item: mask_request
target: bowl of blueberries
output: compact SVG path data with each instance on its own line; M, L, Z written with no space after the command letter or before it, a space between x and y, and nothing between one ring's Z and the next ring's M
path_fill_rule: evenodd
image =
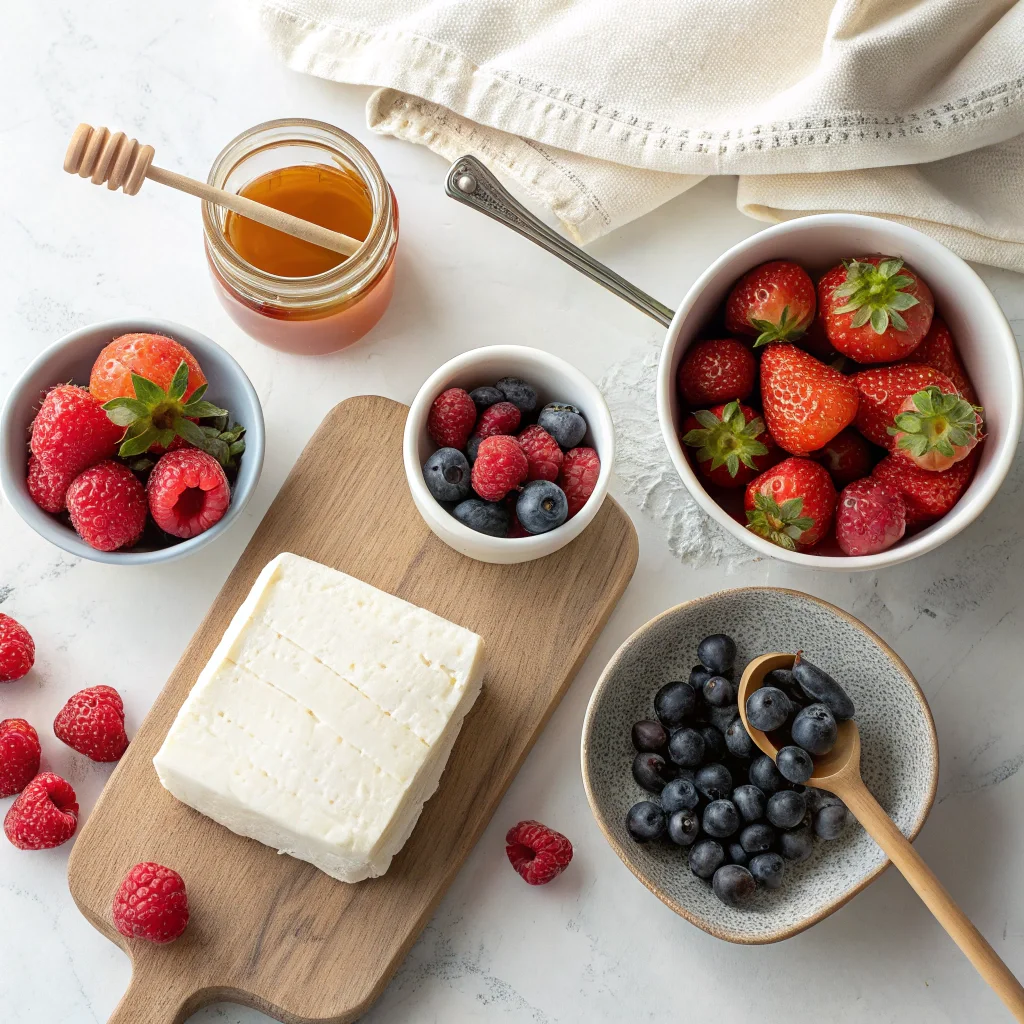
M906 837L915 838L933 803L938 776L938 752L933 720L922 692L901 658L865 625L841 609L795 590L754 587L720 592L675 606L642 626L615 653L596 686L585 718L581 753L584 784L593 813L613 849L640 881L678 914L716 937L747 944L775 942L796 934L837 910L881 873L888 860L835 795L807 784L814 760L834 742L838 722L855 717L861 736L863 780ZM793 651L792 667L772 671L745 709L753 727L767 726L780 747L776 761L759 751L746 731L738 707L738 684L746 665L763 654Z

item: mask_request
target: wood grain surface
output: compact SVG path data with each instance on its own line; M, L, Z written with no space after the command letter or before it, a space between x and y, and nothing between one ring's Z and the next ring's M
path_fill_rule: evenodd
M409 497L400 454L406 407L382 397L349 398L330 412L307 446L175 668L76 841L69 863L69 884L76 903L93 925L127 951L134 967L130 987L110 1019L118 1024L169 1024L182 1021L202 1006L221 999L250 1005L289 1024L352 1021L364 1013L383 990L464 861L631 578L639 549L630 518L609 498L587 531L556 554L534 562L504 566L480 563L459 555L430 533ZM173 799L160 785L151 760L194 681L264 564L285 549L323 562L480 633L487 644L483 691L466 721L440 785L409 840L384 877L355 884L340 883L307 864L238 836ZM177 869L186 880L192 917L183 937L163 948L120 936L110 923L111 898L129 867L150 859Z

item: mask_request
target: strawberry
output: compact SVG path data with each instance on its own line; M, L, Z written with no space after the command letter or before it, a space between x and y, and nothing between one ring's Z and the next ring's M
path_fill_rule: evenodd
M30 671L34 663L35 644L27 629L12 617L4 613L0 613L0 682L8 682L20 679Z
M694 457L701 474L712 483L724 487L742 487L780 459L781 453L769 434L763 421L753 409L736 401L699 411L687 417L682 426L682 442L694 450Z
M852 428L846 428L819 450L811 453L809 457L823 465L829 472L836 486L840 488L869 474L880 453Z
M25 787L9 808L4 819L4 831L11 844L22 850L34 850L54 848L69 840L76 830L79 808L74 788L64 779L51 772L44 772L35 776Z
M892 437L894 452L903 456L921 468L935 472L942 472L964 458L982 439L982 420L980 407L975 407L956 393L943 393L937 386L932 385L906 399L895 419L895 426L889 427L888 432Z
M725 309L725 327L730 332L756 337L755 348L777 341L793 341L803 335L813 321L816 304L815 288L811 278L803 268L791 261L778 260L765 263L748 272L734 286L727 299Z
M207 382L199 363L187 348L172 338L157 334L135 333L120 336L104 347L96 358L91 371L89 389L102 404L119 397L142 399L134 387L133 377L137 375L145 378L159 388L168 390L182 362L187 367L187 383L180 396L187 400Z
M972 404L977 404L977 395L957 352L953 339L948 327L941 317L936 315L927 334L911 354L903 359L903 363L918 363L930 366L942 373L951 380L959 393Z
M905 535L907 510L903 497L895 487L877 478L868 477L853 482L845 487L839 497L836 518L836 535L839 546L845 554L852 556L876 554L889 548Z
M39 770L41 751L39 740L35 729L25 719L7 719L0 722L0 798L14 795L21 792Z
M821 448L852 422L857 415L858 395L856 386L845 376L793 345L773 344L764 350L761 360L761 397L768 429L777 444L792 454L803 455Z
M80 537L97 550L112 551L131 546L139 540L146 525L146 501L145 490L134 473L123 464L114 460L107 460L89 468L78 475L68 489L66 499L72 524Z
M133 866L121 883L115 895L112 908L112 919L118 931L127 938L139 938L159 945L173 941L183 933L189 921L189 911L185 884L179 873L170 868L154 862L142 862Z
M837 496L832 479L822 466L808 458L795 457L787 459L754 479L747 487L744 503L747 519L747 529L788 550L804 550L813 546L828 532L836 508Z
M916 348L929 330L934 310L934 298L928 285L899 258L884 256L868 256L841 263L825 274L818 284L818 303L827 337L835 349L860 363L879 363L901 359Z
M121 697L113 687L100 685L84 689L72 695L58 713L53 724L55 736L76 751L97 762L110 762L118 760L124 753L129 743L124 727L124 712Z
M231 499L230 485L223 468L217 460L205 452L193 449L166 452L158 461L148 477L146 488L146 496L150 513L157 526L166 533L182 539L194 537L208 530L220 520L228 509Z
M74 477L87 468L115 455L124 430L109 420L99 403L86 389L69 384L62 384L51 389L46 395L31 425L30 450L53 483L47 483L46 490L52 504L56 502L56 493L62 484L66 487Z
M918 364L904 364L864 370L852 375L849 379L860 394L855 426L871 442L887 449L893 448L893 440L888 431L895 423L895 418L908 398L933 384L945 393L955 393L955 388L949 379L931 367Z
M748 398L753 389L757 366L755 358L748 347L735 339L725 338L700 341L690 347L680 365L677 376L678 388L685 402L692 407L700 407Z
M900 455L890 454L875 466L871 476L894 486L902 495L906 508L906 518L908 525L936 520L952 510L966 489L973 475L979 453L976 448L965 458L943 472L934 472L922 469Z

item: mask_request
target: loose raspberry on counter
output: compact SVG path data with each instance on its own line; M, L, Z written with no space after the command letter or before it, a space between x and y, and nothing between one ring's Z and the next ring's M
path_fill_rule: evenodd
M138 541L144 531L146 520L146 503L145 490L133 472L123 464L109 459L85 470L76 477L67 490L66 502L73 526L84 541L97 550L114 551L131 545Z
M477 407L467 391L461 388L450 388L437 397L430 408L427 421L428 434L439 446L463 449L476 423Z
M521 413L518 407L512 403L506 401L497 403L484 410L476 424L473 433L482 437L513 434L519 426L521 419Z
M61 470L51 470L33 455L29 458L27 470L27 486L30 496L37 506L47 512L54 514L62 512L66 505L65 498L67 489L77 472L69 474Z
M571 450L565 454L560 473L559 483L568 498L569 519L581 510L593 492L598 480L601 466L599 456L595 449L588 447L579 447Z
M176 939L185 931L189 918L189 911L185 884L181 876L174 870L154 862L141 862L131 868L119 887L113 900L112 915L115 926L120 933L129 938L138 938L158 944L168 943Z
M101 762L117 761L124 753L129 743L124 727L124 714L122 698L111 686L100 685L81 690L73 695L58 713L53 724L54 733L62 742L94 761Z
M517 438L527 458L529 466L527 480L540 480L557 481L564 457L558 442L543 428L535 424L524 429Z
M0 612L0 682L10 682L21 678L27 674L34 664L35 644L27 629L9 615Z
M21 792L37 773L40 765L41 750L37 732L25 719L7 719L0 722L0 798L14 795Z
M34 850L54 848L69 840L76 830L79 809L74 789L61 777L51 772L42 772L30 781L9 808L4 819L4 832L11 843L19 849Z
M480 443L471 476L472 487L481 498L490 501L499 501L526 479L528 471L528 460L516 438L500 435L485 439Z
M177 538L191 538L208 530L221 519L229 507L231 498L230 486L223 468L213 456L197 449L183 449L169 452L161 457L148 478L146 491L151 515L157 526L165 532Z
M565 869L571 861L573 854L572 844L565 836L536 821L526 820L520 822L508 831L506 838L506 852L509 860L514 868L529 885L541 885L551 881Z

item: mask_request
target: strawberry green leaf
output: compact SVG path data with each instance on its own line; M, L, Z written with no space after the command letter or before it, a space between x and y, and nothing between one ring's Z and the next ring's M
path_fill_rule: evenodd
M747 527L751 531L788 550L795 550L795 546L805 532L814 526L814 519L799 515L803 507L803 499L799 497L788 500L780 507L774 499L759 492L754 495L754 509L746 512L748 522Z
M121 445L118 453L122 458L126 458L143 454L153 445L158 443L160 432L157 428L151 426L135 436L127 438Z
M176 400L182 399L187 389L189 374L189 369L186 362L182 360L176 370L167 392L169 398Z
M190 420L182 416L176 416L172 423L172 427L177 436L198 447L202 447L206 439L206 436L201 428Z
M192 402L198 402L203 398L208 388L208 384L204 383L195 389L190 396L189 401Z
M159 386L138 374L132 373L131 378L137 399L146 405L152 407L167 401L169 397Z
M870 310L870 322L873 330L878 334L883 334L888 327L890 318L889 312L883 308L876 307Z
M915 278L909 274L900 272L905 267L901 258L890 258L882 261L877 267L872 264L855 260L845 264L847 278L831 292L832 302L843 302L832 309L834 314L852 314L850 324L854 328L860 328L869 323L876 334L883 334L891 328L898 331L908 331L908 325L900 313L918 305L919 300L905 289L914 288Z
M182 411L184 415L188 417L202 419L227 415L227 410L222 409L208 402L199 400L201 401L191 401L184 406Z

